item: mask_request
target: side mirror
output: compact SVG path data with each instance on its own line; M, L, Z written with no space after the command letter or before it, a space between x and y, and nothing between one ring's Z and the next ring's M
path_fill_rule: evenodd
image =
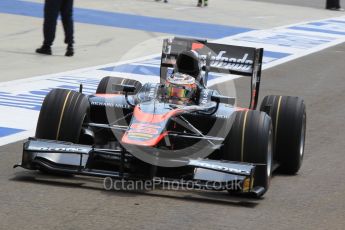
M235 103L236 98L232 97L230 97L219 95L212 95L211 97L211 101L213 101L217 103L221 103L234 105Z
M119 91L127 93L133 93L136 89L136 87L132 85L127 85L117 84L113 84L112 87L112 91L115 92Z

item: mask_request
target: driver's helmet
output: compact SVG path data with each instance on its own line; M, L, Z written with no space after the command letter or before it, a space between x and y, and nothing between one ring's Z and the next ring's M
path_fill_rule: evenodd
M196 95L197 89L197 85L195 81L195 78L187 74L181 73L173 73L173 74L167 77L165 85L165 98L169 100L170 103L181 104L187 104L192 102Z
M193 76L194 78L198 78L201 72L201 68L199 59L199 55L196 51L192 50L188 50L190 51L184 51L179 54L177 58L175 67L176 71L177 72L187 74Z

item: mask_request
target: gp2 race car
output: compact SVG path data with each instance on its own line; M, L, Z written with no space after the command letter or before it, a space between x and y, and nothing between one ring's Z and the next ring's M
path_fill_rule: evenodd
M147 83L143 84L136 80L113 77L105 77L99 83L96 94L88 96L82 93L82 84L79 92L63 89L54 89L45 97L38 120L35 137L24 143L22 162L18 165L26 169L55 173L94 176L128 180L158 180L163 183L187 184L199 189L226 190L232 193L248 194L260 197L267 191L273 171L278 170L282 173L296 174L301 166L304 153L306 126L306 108L302 98L287 96L265 96L258 111L256 110L260 86L263 49L219 44L201 40L177 38L164 40L160 70L160 83ZM249 108L235 107L236 98L221 95L218 91L206 87L210 74L233 74L251 77L251 99Z

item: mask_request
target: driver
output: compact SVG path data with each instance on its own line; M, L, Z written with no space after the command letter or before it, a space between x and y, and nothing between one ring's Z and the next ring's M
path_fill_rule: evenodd
M177 72L167 77L165 84L165 91L164 96L168 101L170 103L182 105L187 105L195 103L197 90L198 89L195 78L187 74Z

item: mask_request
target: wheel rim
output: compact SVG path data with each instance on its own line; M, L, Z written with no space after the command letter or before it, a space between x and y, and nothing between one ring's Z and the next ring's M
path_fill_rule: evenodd
M300 158L302 161L304 154L305 139L306 129L306 115L304 112L303 116L302 125L301 132L300 143L299 150Z

